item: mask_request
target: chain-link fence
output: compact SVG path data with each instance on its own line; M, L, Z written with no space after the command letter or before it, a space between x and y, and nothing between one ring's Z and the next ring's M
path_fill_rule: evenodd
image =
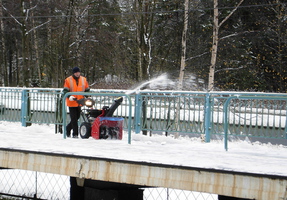
M167 188L148 188L144 190L144 200L216 200L218 199L218 195L206 193L197 192L184 190L180 190Z
M62 200L69 199L70 195L70 179L68 176L53 174L32 171L13 169L2 169L0 172L0 192L1 196L7 199L41 199L58 200Z
M2 169L0 172L0 199L15 199L20 200L37 199L60 200L70 200L70 177L62 175L53 174L38 172L24 170L12 169ZM143 200L217 200L217 195L213 194L203 193L183 190L179 190L166 188L145 188Z

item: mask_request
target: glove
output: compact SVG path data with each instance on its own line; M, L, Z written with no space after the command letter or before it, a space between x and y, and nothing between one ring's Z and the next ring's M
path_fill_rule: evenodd
M69 99L70 101L74 101L76 98L74 96L70 96Z

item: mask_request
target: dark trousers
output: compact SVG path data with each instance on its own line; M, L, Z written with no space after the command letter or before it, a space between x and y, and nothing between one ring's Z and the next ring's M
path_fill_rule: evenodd
M70 137L71 134L71 130L73 130L73 136L78 136L78 119L80 118L81 108L82 107L69 107L70 116L71 120L69 124L68 124L66 128L67 132L67 137Z

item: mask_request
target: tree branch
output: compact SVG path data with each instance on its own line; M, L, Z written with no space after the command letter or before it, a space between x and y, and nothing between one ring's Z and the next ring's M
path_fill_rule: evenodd
M201 57L202 56L209 53L210 52L206 52L202 53L202 54L191 57L187 58L186 61L190 60Z
M218 28L221 27L222 24L229 19L229 18L238 8L243 2L245 0L241 0L234 9L230 12L228 16L226 17L225 18L219 25Z
M37 26L31 29L24 34L27 35L32 31L52 21L50 20L48 20L48 21Z
M14 20L21 26L23 26L23 24L16 19L6 8L2 5L2 7Z
M226 39L232 37L240 35L240 34L251 33L256 32L254 31L245 31L243 32L237 33L237 32L223 37L218 40L221 40Z
M240 66L242 67L234 68L228 68L220 69L214 72L217 73L221 71L225 71L230 70L228 71L233 71L245 68L245 66Z
M27 9L27 11L25 21L29 20L28 19L30 10L32 10L36 8L37 6L36 4L35 6L29 9Z

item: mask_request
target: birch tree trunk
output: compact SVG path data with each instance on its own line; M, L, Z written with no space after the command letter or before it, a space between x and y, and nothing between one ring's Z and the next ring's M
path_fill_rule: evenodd
M213 31L213 39L211 55L211 63L209 73L208 87L208 91L212 91L214 88L214 79L215 69L217 57L218 47L219 33L219 29L225 21L227 21L230 17L238 8L243 2L245 0L240 0L240 1L234 9L230 12L228 16L227 16L219 23L218 1L219 0L214 0L214 6Z
M30 70L28 62L28 43L27 45L28 39L28 35L26 31L27 31L26 22L26 13L24 5L24 0L21 0L21 7L20 5L21 12L23 19L20 25L21 26L22 42L22 67L23 77L22 75L23 86L29 87L29 80Z
M209 73L208 87L208 91L212 91L214 87L214 74L216 61L217 57L218 39L218 32L219 28L218 23L218 0L214 0L214 8L213 25L213 40L212 44L211 59L211 63Z
M183 82L184 74L186 63L186 38L188 26L188 16L189 4L189 0L185 0L184 9L184 25L182 35L182 41L181 56L181 60L179 77L179 81L177 85L177 90L182 90L183 86ZM178 97L176 103L176 107L175 126L177 131L179 128L178 126L180 121L180 103L181 105L180 97ZM178 138L179 134L178 132L175 133L175 138Z
M188 26L188 14L189 4L189 0L185 0L185 6L184 4L185 9L184 14L184 25L182 35L182 41L181 56L181 60L179 76L179 81L177 86L177 90L182 90L183 86L183 82L184 74L186 63L186 38Z

